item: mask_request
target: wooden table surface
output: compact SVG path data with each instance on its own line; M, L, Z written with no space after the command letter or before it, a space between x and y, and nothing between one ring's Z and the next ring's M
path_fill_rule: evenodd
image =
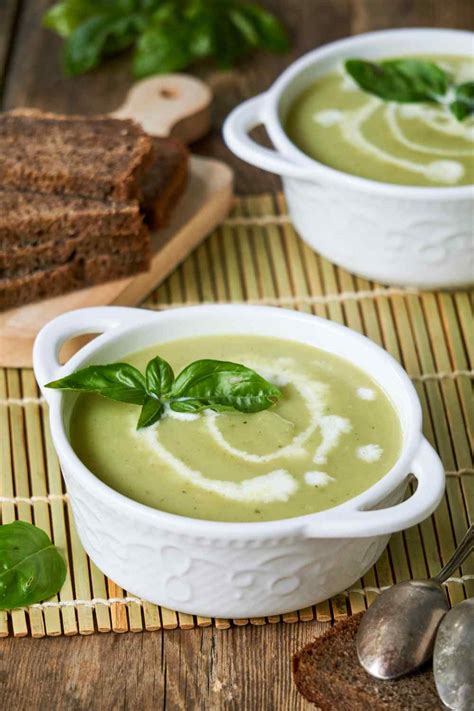
M69 638L31 639L7 639L0 641L0 707L14 711L118 709L225 709L242 711L291 710L310 708L293 689L290 672L290 654L325 629L319 622L310 623L251 626L220 631L213 628L119 635L111 634ZM345 36L376 29L410 26L433 26L472 29L474 22L473 0L266 0L265 4L277 12L289 27L293 40L293 50L285 56L260 55L242 63L235 71L222 73L210 68L196 70L211 86L215 94L213 131L192 148L197 153L218 157L232 165L236 175L236 190L240 193L255 193L279 188L279 179L245 165L233 157L223 144L219 131L224 117L240 100L264 90L292 60L314 47ZM73 79L62 78L59 61L60 40L40 27L40 19L51 0L0 0L0 101L3 109L25 105L67 113L109 112L119 105L131 80L127 58L112 59L96 72Z

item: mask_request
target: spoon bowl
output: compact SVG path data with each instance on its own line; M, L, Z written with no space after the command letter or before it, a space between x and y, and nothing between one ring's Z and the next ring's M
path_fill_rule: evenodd
M431 658L438 627L448 611L448 603L441 585L474 549L474 526L471 526L450 559L438 575L429 580L416 580L402 582L384 591L363 616L356 638L356 645L359 661L369 674L377 678L386 680L398 678L415 670Z
M447 613L439 627L434 648L433 665L434 678L438 693L442 701L447 707L456 711L472 711L474 707L474 597L460 603Z
M441 586L434 581L414 580L400 583L385 591L373 604L362 618L357 637L357 650L360 663L374 677L386 680L402 676L417 668L431 658L433 651L434 639L438 626L448 610L448 603Z

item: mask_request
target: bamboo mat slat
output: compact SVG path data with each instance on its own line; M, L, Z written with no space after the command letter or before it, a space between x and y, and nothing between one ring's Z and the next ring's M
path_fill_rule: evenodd
M41 399L31 370L0 369L0 501L3 524L20 518L38 524L64 552L69 567L66 582L56 599L11 612L0 612L0 636L47 636L118 632L204 628L212 625L223 630L233 626L332 621L365 609L383 589L403 579L433 575L446 562L474 517L474 472L470 442L473 421L472 388L474 351L472 305L468 291L434 293L379 285L345 272L313 252L299 238L291 225L282 193L237 199L233 212L146 300L144 307L160 310L187 304L226 302L265 304L288 307L332 319L370 337L400 361L413 380L423 407L425 434L439 452L447 471L447 491L437 511L420 525L393 536L377 564L346 591L316 605L290 613L263 618L228 620L187 615L143 601L109 581L86 556L80 544L49 432L46 403ZM474 594L474 562L471 558L445 585L452 605Z

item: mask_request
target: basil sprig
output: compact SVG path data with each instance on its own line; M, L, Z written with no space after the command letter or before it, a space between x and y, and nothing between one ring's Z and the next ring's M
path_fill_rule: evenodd
M358 85L363 90L387 101L406 103L433 102L442 105L447 106L456 118L461 121L470 116L474 115L474 82L467 82L459 85L455 85L450 75L435 63L426 60L410 59L385 60L377 63L359 59L350 59L345 61L345 69Z
M65 562L57 547L53 545L47 534L41 529L29 523L22 521L16 521L9 524L0 525L0 609L12 609L36 603L49 598L58 592L64 583L66 572Z
M43 18L43 25L65 38L64 53L64 70L70 76L84 73L99 65L103 59L129 47L133 48L132 62L134 75L139 78L155 73L180 71L197 61L209 58L214 59L220 67L228 68L241 57L257 49L279 52L287 51L289 44L287 34L280 21L271 13L257 3L238 0L62 0L52 5Z
M187 413L197 413L207 409L216 411L235 410L247 413L258 412L267 409L277 402L282 392L253 370L237 363L208 359L198 360L188 365L175 377L172 366L157 355L146 365L145 377L139 370L127 363L116 363L108 365L93 365L77 371L68 376L49 383L44 387L95 393L114 400L142 406L137 429L149 426L157 422L163 414L166 405L176 412Z

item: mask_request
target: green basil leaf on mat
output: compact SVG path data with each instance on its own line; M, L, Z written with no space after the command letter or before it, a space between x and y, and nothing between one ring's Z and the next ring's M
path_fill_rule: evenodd
M461 84L455 87L454 91L455 93L455 99L449 105L450 110L458 120L462 121L464 119L474 115L474 82L472 81Z
M57 547L53 545L47 534L42 529L23 521L16 521L12 523L0 526L0 609L12 609L36 603L50 598L60 590L64 582L66 574L66 564Z
M345 69L358 85L365 91L388 101L406 103L428 101L437 101L446 94L449 83L449 78L445 71L432 62L414 59L405 59L389 60L378 63L357 59L350 59L345 61Z
M164 410L164 406L162 401L151 396L147 396L141 410L137 425L137 429L139 429L153 425L160 419Z
M230 362L203 359L196 361L185 368L177 377L173 385L171 395L173 400L180 400L187 399L200 401L203 405L212 408L222 406L227 406L243 412L256 412L266 409L275 403L281 395L280 390L268 382L254 371L242 365Z
M160 398L169 394L173 385L174 377L173 370L168 362L158 356L157 356L147 363L146 372L146 385L148 393Z
M45 387L56 389L92 392L117 401L141 405L144 403L146 395L145 377L134 367L126 363L116 363L108 365L95 365L87 367L58 380L48 383Z

